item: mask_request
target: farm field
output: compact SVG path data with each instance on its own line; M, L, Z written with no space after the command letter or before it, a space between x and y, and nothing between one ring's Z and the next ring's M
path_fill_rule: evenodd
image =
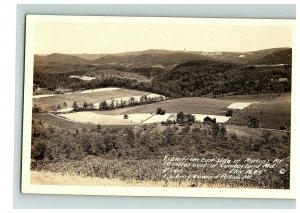
M88 123L106 125L131 125L142 124L159 123L163 121L167 121L167 119L171 116L176 116L176 114L169 113L163 114L165 115L160 115L148 113L142 113L126 114L128 115L128 119L124 119L122 115L104 115L100 113L98 113L83 111L85 112L78 112L62 114L60 115L61 117L69 119L70 121ZM201 114L194 114L197 122L198 121L203 122L203 119L207 116L208 116L212 118L216 118L217 123L222 123L226 122L229 118L230 117L222 116L211 115Z
M96 79L95 77L87 76L83 75L83 76L76 75L72 75L68 77L73 78L75 78L80 79L84 81L90 81Z
M290 130L291 108L291 93L283 93L275 98L269 100L261 101L263 102L253 104L243 110L241 110L234 114L229 121L230 124L243 125L247 125L249 120L249 116L253 116L258 118L260 122L261 127L265 128L278 129L282 128L283 129Z
M229 109L243 109L254 103L259 103L257 102L236 102L232 104L227 107Z
M141 98L144 95L135 95L133 96L128 96L117 98L115 98L113 99L114 103L121 103L123 101L127 106L129 102L130 104L130 100L133 98L135 102L139 102ZM147 95L147 98L160 98L161 101L166 99L166 97L158 94L152 93L151 93ZM94 107L95 109L99 109L99 106L100 102L96 103L94 103ZM106 103L109 105L113 104L111 99L110 100L106 100Z
M227 131L229 134L233 133L237 134L238 137L243 138L246 140L248 140L250 136L251 137L254 139L258 139L262 134L265 129L263 128L252 128L245 126L234 125L226 124L225 126ZM287 134L287 132L286 131L276 130L269 130L273 133L271 134L279 138L281 138Z
M194 97L174 99L167 100L150 104L128 107L106 111L88 111L72 113L66 113L72 111L72 105L75 99L80 106L85 101L88 103L92 102L97 110L100 101L107 100L109 105L111 97L119 101L122 99L126 101L130 97L134 97L137 102L142 94L152 98L159 95L146 92L134 90L115 88L102 88L91 90L87 90L77 93L71 93L60 95L54 95L50 97L39 98L33 100L33 104L36 104L44 109L51 109L55 106L60 105L62 106L65 101L68 105L57 111L66 114L59 115L71 122L78 123L109 125L131 125L155 123L159 123L167 120L170 116L182 111L185 113L190 113L195 115L197 121L203 121L204 117L208 116L212 118L216 118L217 122L235 125L244 126L248 125L249 117L252 116L259 118L261 128L282 129L290 130L290 93L274 94L266 94L246 95L230 96L219 98L212 98ZM235 109L232 118L224 116L229 108ZM167 111L165 115L155 115L157 108L161 108ZM125 114L129 115L129 119L123 119Z
M111 69L107 69L109 70L104 70L90 71L86 73L87 75L92 76L98 79L115 78L123 78L127 79L136 80L139 82L150 82L150 78L145 77L147 76L140 75L136 73L123 71Z
M224 100L240 102L258 102L270 100L278 97L279 95L280 97L280 93L271 93L269 94L254 94L240 95L236 95L220 97L217 99Z
M74 122L70 120L64 119L60 117L51 114L45 113L33 113L33 119L36 123L37 122L41 121L48 125L54 126L58 128L63 128L70 131L75 133L76 129L80 130L84 128L95 128L98 121L96 120L95 119L95 124L90 123L86 123ZM251 137L255 139L259 138L262 133L265 130L262 128L250 128L246 126L242 126L236 125L226 124L226 128L229 134L231 133L235 133L239 137L247 139ZM271 130L272 134L280 138L284 135L286 135L286 131L275 130ZM125 126L125 124L121 125L110 125L105 127L113 126L111 127ZM126 120L124 121L129 125L130 125L130 121ZM109 121L104 121L102 124L103 125ZM117 119L116 120L112 120L111 122L115 121L121 121ZM119 119L123 119L123 116L122 118ZM146 115L149 116L149 114ZM104 117L104 115L101 116Z
M53 95L49 97L37 98L33 98L33 105L36 105L35 104L39 106L44 110L55 110L58 105L62 106L65 101L67 105L65 108L73 107L72 106L73 102L75 101L79 104L77 105L81 105L85 102L90 103L96 103L100 101L108 100L112 98L118 98L135 96L140 95L149 95L152 93L140 91L127 89L119 89L105 90L105 87L103 91L102 88L100 91L96 89L92 91L90 90L85 91L78 93L73 93L63 94Z
M178 113L180 110L186 113L199 114L225 115L227 108L230 104L234 103L233 101L221 100L208 98L194 97L186 98L173 99L146 105L136 106L128 108L119 109L111 111L97 112L95 113L116 115L120 114L149 113L155 113L158 107L159 108L165 109L167 113Z
M50 125L58 128L62 128L68 130L72 132L75 132L77 128L79 130L83 128L89 128L96 127L96 125L90 124L86 124L74 122L64 119L61 118L51 114L45 113L33 113L32 116L33 121L38 122L40 121L46 124L46 125Z

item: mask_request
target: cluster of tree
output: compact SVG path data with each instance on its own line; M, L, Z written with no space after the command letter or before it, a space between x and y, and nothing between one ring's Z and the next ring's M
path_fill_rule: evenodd
M191 124L195 123L196 119L194 115L188 113L186 114L181 111L182 112L177 113L176 120L176 122L180 125L186 125L184 124L193 125Z
M39 87L44 88L46 88L54 92L59 88L70 88L77 87L74 85L80 85L82 82L82 80L74 78L70 78L68 74L58 74L35 72L34 75L34 84L39 85Z
M155 91L158 88L170 97L186 97L190 96L194 97L207 95L214 96L226 94L232 94L236 95L243 94L268 93L285 92L291 92L291 82L290 78L291 74L291 70L283 67L256 67L251 71L247 70L243 65L234 65L229 63L212 61L197 61L195 62L190 62L179 65L172 70L155 77L152 81L152 86ZM283 77L289 79L284 82L277 81L278 79Z
M133 106L149 104L156 102L163 101L164 99L165 98L161 96L153 97L147 97L147 95L143 95L138 101L133 97L130 97L129 100L120 100L111 99L109 102L105 100L104 101L100 101L98 106L98 110L103 111L112 110L122 108L129 106ZM75 100L73 103L73 111L90 111L97 110L97 108L95 108L94 104L85 102L84 103L82 106L79 106L77 102ZM159 112L163 114L163 110Z
M146 67L142 68L133 68L129 71L137 74L145 76L149 78L153 78L153 77L161 75L162 73L166 72L166 70L162 68L156 67Z
M157 165L163 165L155 161L163 159L165 155L176 156L193 156L211 158L217 158L228 157L234 159L249 158L249 157L265 159L285 158L289 158L289 144L290 136L287 134L280 138L274 135L269 131L264 131L258 139L250 138L248 140L244 138L240 138L235 134L228 134L225 126L204 124L198 124L192 127L187 125L181 128L174 126L161 130L154 125L137 128L103 128L99 125L89 129L85 128L71 132L67 130L54 127L43 122L33 121L31 154L32 162L32 169L39 169L53 171L62 171L66 173L71 173L75 170L77 174L85 174L99 177L120 178L122 168L126 168L127 173L121 176L127 180L131 178L134 171L129 172L134 161L137 161L139 166L133 168L138 171L140 176L134 176L134 179L143 180L142 176L148 176L158 169ZM105 170L106 162L98 161L103 158L107 161L116 161ZM141 161L149 162L146 167L142 167ZM257 180L257 184L265 183L264 178L261 180ZM290 183L287 178L284 184ZM115 168L119 164L124 165L117 168ZM90 159L95 156L95 161ZM74 167L71 164L76 163ZM281 178L282 176L274 175ZM152 164L153 160L156 164Z
M176 123L176 120L173 120L167 119L167 121L162 121L161 124L163 126L169 126L174 125L175 127Z
M244 138L240 138L235 134L228 134L225 126L216 124L210 125L203 123L191 127L187 125L182 128L176 126L168 127L162 131L154 126L144 126L138 129L130 128L103 128L99 125L89 129L84 128L73 133L63 129L59 129L50 125L46 125L42 122L34 122L32 132L32 158L36 160L43 160L46 162L55 162L65 160L79 160L88 155L101 156L109 158L116 158L127 159L130 157L137 159L143 159L162 158L165 154L188 155L196 155L213 152L217 155L226 155L231 157L242 156L248 157L258 152L266 157L274 156L274 152L279 159L288 156L289 135L279 138L270 131L263 131L261 137L257 139L249 138L251 143Z

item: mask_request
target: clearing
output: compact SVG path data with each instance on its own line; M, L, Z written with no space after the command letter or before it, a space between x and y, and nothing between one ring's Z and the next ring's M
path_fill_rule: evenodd
M249 116L257 117L260 122L261 127L265 128L278 129L283 129L290 130L291 108L291 93L283 93L274 98L263 101L251 105L245 109L241 110L234 114L229 121L230 124L243 125L247 125L249 121Z
M128 119L124 119L124 115L107 115L86 111L82 111L84 112L77 112L62 114L58 115L60 116L74 122L87 123L105 125L131 125L142 124L159 123L163 121L165 121L172 116L176 115L177 114L167 113L163 115L160 115L148 113L144 113L126 114L128 115ZM197 121L203 122L203 119L207 116L211 117L212 118L216 118L217 123L223 123L227 121L231 117L221 116L201 114L194 114L196 118L196 122Z
M33 105L35 104L39 106L44 110L57 110L57 106L60 105L61 107L68 108L72 107L74 100L79 104L77 105L83 105L84 102L91 103L96 103L100 101L109 100L113 98L117 98L146 95L150 95L152 93L140 91L120 88L98 88L100 89L87 90L80 92L69 93L63 94L57 94L53 95L51 94L47 96L33 96ZM66 106L64 106L64 102L66 102Z
M185 113L199 114L218 115L225 115L228 106L234 102L232 101L222 100L216 99L197 97L190 97L188 98L183 98L166 100L166 101L143 105L118 109L111 111L96 111L96 113L105 114L115 115L122 114L149 113L156 113L157 108L162 108L168 113L177 113L181 111Z

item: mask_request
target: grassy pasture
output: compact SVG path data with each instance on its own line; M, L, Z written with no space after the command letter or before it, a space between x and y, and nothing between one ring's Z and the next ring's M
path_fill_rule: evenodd
M142 75L140 75L136 73L123 71L117 70L107 69L109 70L104 70L90 71L85 74L92 76L93 76L99 79L114 78L123 78L127 79L136 80L139 82L150 82L150 79Z
M187 113L202 114L225 115L227 108L233 101L222 100L206 98L194 97L186 98L173 99L155 103L127 108L119 109L111 111L101 112L97 112L95 113L114 115L124 114L145 113L155 113L158 107L159 108L165 109L167 113L177 113L180 111Z
M77 128L79 130L85 128L92 128L97 126L92 124L87 124L69 121L70 120L63 119L56 116L45 113L34 113L32 114L33 118L32 119L36 122L42 121L43 122L47 125L49 125L54 126L58 128L62 128L71 132L75 132Z
M270 100L278 97L279 95L280 97L280 93L272 93L270 94L258 94L240 95L236 95L220 97L217 99L224 100L225 100L237 102L258 102Z
M261 128L251 128L246 126L230 125L226 124L226 129L229 134L233 133L237 134L238 137L243 138L247 140L251 137L254 139L258 139L261 135L265 129ZM279 138L281 138L288 134L284 131L276 130L271 130L272 134L273 135Z
M57 105L61 105L63 108L63 103L66 102L67 104L66 108L67 107L72 107L73 102L75 101L79 104L77 105L82 105L85 101L88 103L96 103L100 101L108 100L112 98L118 98L131 96L144 95L148 95L152 93L134 90L126 89L121 88L123 89L119 89L111 91L106 91L87 93L76 93L66 94L56 95L51 97L47 97L43 98L33 99L33 105L36 104L42 108L44 110L56 110L53 106L57 107Z
M221 115L225 115L228 106L233 103L238 102L260 102L258 103L254 103L242 110L234 110L235 112L227 124L242 126L248 125L249 120L249 116L254 116L258 118L262 127L267 128L278 129L283 125L288 131L290 128L290 118L291 114L290 110L291 100L290 93L285 93L281 94L263 94L249 95L229 96L218 99L195 97L173 99L155 103L119 109L108 111L94 111L95 114L106 116L106 115L121 116L120 120L127 121L121 118L125 114L136 114L151 113L156 113L157 108L165 109L167 113L177 113L180 111L187 113L198 114ZM52 105L62 105L65 100L67 103L67 107L71 107L74 100L81 104L85 101L94 103L101 100L106 100L115 97L134 96L136 95L151 94L146 92L126 89L119 89L112 91L106 91L82 94L67 94L44 98L34 99L33 102L43 108L50 109ZM37 115L45 118L57 126L56 122L63 122L76 123L55 117L50 115L44 114L46 115ZM252 128L246 131L242 131L241 135L255 135ZM84 124L77 123L79 127ZM123 125L130 125L128 122ZM105 122L101 124L105 125Z
M232 118L227 122L231 124L242 125L247 125L249 120L249 116L254 116L258 118L260 122L261 127L266 128L279 129L282 125L288 130L290 129L291 109L291 93L284 93L275 98L263 101L253 104L246 108L235 113Z

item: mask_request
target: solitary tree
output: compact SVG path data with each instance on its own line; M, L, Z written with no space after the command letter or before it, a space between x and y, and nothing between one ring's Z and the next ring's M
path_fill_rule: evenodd
M73 105L73 111L77 111L79 109L78 105L76 101L74 101L72 107Z
M163 110L161 109L163 108L157 108L157 114L161 114Z

